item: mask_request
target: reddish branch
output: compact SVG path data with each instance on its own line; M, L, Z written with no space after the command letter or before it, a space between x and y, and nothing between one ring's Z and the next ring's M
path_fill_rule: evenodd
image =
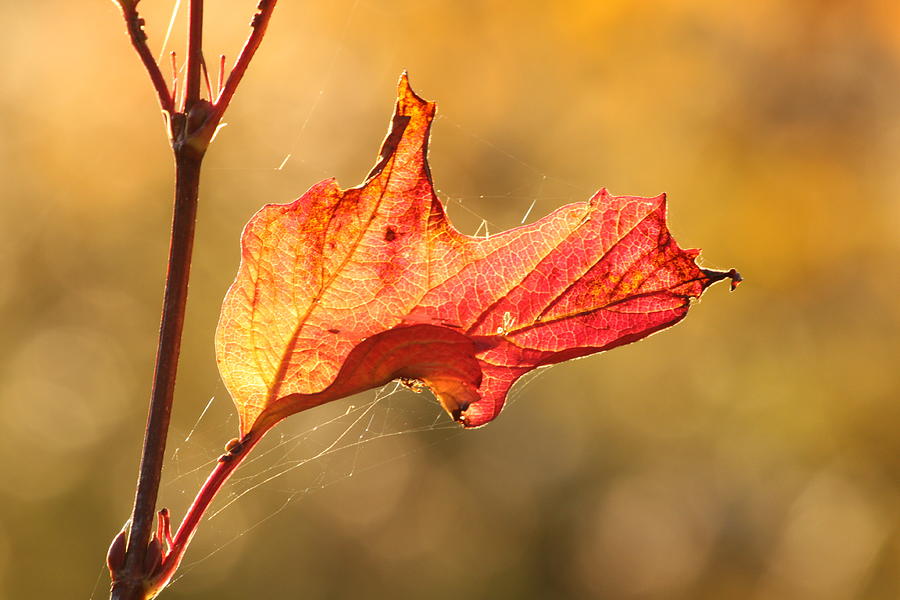
M242 451L221 463L202 490L168 549L162 550L167 541L159 532L168 532L168 514L161 512L158 534L151 538L173 398L185 312L199 191L200 171L203 157L214 132L263 37L277 0L261 0L252 23L252 29L235 66L215 103L200 98L202 52L203 0L190 0L188 32L188 59L185 80L184 104L179 110L160 70L147 45L144 23L137 10L138 0L116 0L121 8L131 42L147 71L169 124L169 134L175 157L176 171L175 202L158 349L135 501L129 528L117 537L110 548L109 563L113 579L111 600L145 600L154 596L171 577L205 509L252 444L245 444Z
M181 154L176 161L176 193L168 267L157 356L138 482L123 570L114 577L112 598L116 600L144 600L149 550L169 424L185 313L197 208L201 159Z
M203 0L191 0L190 5L187 67L184 111L190 110L200 99L201 67L203 61L202 44Z
M117 0L122 10L131 42L138 54L147 71L158 96L161 108L168 113L172 113L174 109L174 102L170 94L163 76L146 43L147 36L143 29L144 21L139 15L137 11L138 0Z
M167 547L161 556L161 560L156 570L150 574L152 580L150 592L155 593L166 586L176 571L193 536L204 514L222 486L246 457L251 449L261 439L261 435L248 434L240 441L234 440L229 446L229 450L219 458L215 467L198 493L186 514L174 537L167 540L161 539L161 543L167 543ZM167 516L161 515L160 528L168 533Z
M257 11L251 22L251 32L243 47L237 60L229 75L219 96L215 102L213 116L218 123L228 106L234 94L265 34L271 15L278 0L261 0L258 5Z

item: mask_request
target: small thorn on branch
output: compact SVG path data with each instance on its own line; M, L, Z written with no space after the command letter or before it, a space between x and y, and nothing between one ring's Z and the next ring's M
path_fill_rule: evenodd
M177 99L178 77L177 55L175 51L172 51L170 54L172 74L172 88L171 97L173 105L175 104Z
M158 519L156 536L160 539L161 542L165 542L169 551L173 544L172 539L171 524L169 512L167 508L162 508L157 512Z
M221 94L224 85L225 77L226 58L225 54L221 54L220 56L218 76L217 85L217 92L215 102L217 102L219 97Z
M142 18L137 18L130 23L131 32L132 36L140 41L145 41L149 38L144 30L145 20Z
M205 59L201 52L200 60L205 82L208 97L211 102L215 99L213 95L210 78Z

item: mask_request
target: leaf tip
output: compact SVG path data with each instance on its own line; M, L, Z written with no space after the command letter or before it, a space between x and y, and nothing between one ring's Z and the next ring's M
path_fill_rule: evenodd
M403 98L410 94L414 95L410 84L409 79L408 71L404 69L402 72L398 81L398 98Z
M404 70L401 74L398 83L398 101L411 101L416 104L424 106L434 105L428 102L421 97L413 90L409 81L408 71Z
M730 279L730 291L734 291L743 280L741 274L735 269L733 268L727 271L723 271L706 269L700 269L709 280L708 285L710 285L724 279Z

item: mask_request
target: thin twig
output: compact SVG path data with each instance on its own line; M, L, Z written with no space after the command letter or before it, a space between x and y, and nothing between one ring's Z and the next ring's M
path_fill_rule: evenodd
M215 103L212 116L213 121L218 123L228 106L238 86L263 38L277 0L260 0L257 11L251 22L252 30L242 49L238 58L222 89L221 93Z
M208 98L211 103L214 98L209 74L205 60L201 52L201 64Z
M190 0L189 9L189 25L188 48L185 98L183 112L188 112L199 101L200 97L202 50L203 4L203 0Z
M151 575L150 592L154 593L166 586L179 566L186 550L204 514L222 486L260 440L266 432L259 432L247 435L239 441L234 439L229 445L229 450L219 458L215 467L198 493L174 536L169 541L168 550L158 569Z
M168 113L172 113L174 109L174 104L164 78L146 42L147 36L144 30L144 20L139 16L136 6L138 2L119 2L124 17L131 42L137 52L149 75L158 97L161 108Z
M217 83L216 95L214 99L214 103L217 102L220 95L221 94L225 79L225 68L226 58L224 54L220 55L218 76Z
M178 76L177 55L175 51L172 51L170 55L171 60L172 78L172 88L171 95L173 106L177 104L178 82Z

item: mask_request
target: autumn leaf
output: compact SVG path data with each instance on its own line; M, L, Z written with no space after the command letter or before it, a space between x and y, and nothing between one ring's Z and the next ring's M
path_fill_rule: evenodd
M378 162L363 185L342 191L332 179L318 183L292 204L264 206L250 221L243 232L241 266L225 298L216 337L217 360L222 377L238 408L242 434L264 431L287 415L401 378L425 383L454 418L468 428L483 425L499 414L511 384L530 370L633 342L680 321L708 285L728 277L737 284L738 273L702 269L695 263L699 250L681 250L667 230L665 197L612 196L603 189L587 202L568 205L532 224L488 237L470 237L452 227L433 189L426 153L435 106L414 94L405 75L401 78L395 113Z

